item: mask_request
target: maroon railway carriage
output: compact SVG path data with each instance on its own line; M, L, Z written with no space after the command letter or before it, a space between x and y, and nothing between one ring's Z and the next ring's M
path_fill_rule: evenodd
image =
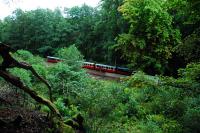
M52 63L57 63L63 61L62 59L56 57L48 56L47 57L47 62Z
M125 75L131 75L131 73L129 69L128 68L113 66L101 64L97 64L90 62L83 62L83 64L82 68L91 69L91 70L95 70L103 72L114 73ZM47 62L52 63L57 63L63 61L62 59L56 57L48 56L47 57Z
M114 73L125 75L131 75L131 73L129 69L128 68L120 67L113 66L101 64L97 64L89 62L84 62L82 68L90 69L99 71L103 72Z

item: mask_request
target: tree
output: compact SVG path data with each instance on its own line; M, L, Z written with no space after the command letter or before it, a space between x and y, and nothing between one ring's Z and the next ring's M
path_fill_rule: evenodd
M96 47L98 47L97 45L94 31L95 25L99 20L97 19L98 13L97 9L84 4L80 7L77 6L70 9L66 9L65 11L67 18L73 26L74 27L72 33L73 31L73 36L74 42L79 49L85 57L87 59L91 59L95 60L96 54Z
M58 9L54 10L54 11L47 9L39 9L31 11L22 11L21 9L17 9L13 14L13 15L6 18L5 18L3 22L2 41L5 42L12 44L13 47L17 49L26 49L31 51L35 53L40 53L44 55L47 54L52 54L56 47L60 46L61 47L65 46L70 43L71 33L71 25L65 19L62 15L60 10Z
M120 57L121 53L122 52L116 51L113 49L113 45L117 43L116 42L115 38L120 34L127 31L128 27L128 25L127 23L122 16L122 14L118 11L119 5L120 7L123 3L123 0L102 0L101 2L99 14L98 23L96 23L94 30L94 32L97 48L98 53L102 56L104 61L109 64L122 64L124 63Z
M176 53L177 53L185 60L185 64L193 62L198 62L200 58L200 30L200 12L199 5L200 7L200 2L199 2L195 0L171 0L169 1L168 2L168 11L173 17L174 26L175 26L180 29L182 36L183 43L180 43L176 48Z
M128 33L120 34L117 39L117 43L115 46L116 50L122 51L122 56L129 61L131 67L137 69L141 69L150 74L160 73L164 73L168 67L168 61L172 56L173 48L182 41L180 39L180 34L179 30L173 27L172 16L167 12L167 8L165 6L165 0L160 1L158 0L126 0L124 4L119 8L119 11L122 12L124 18L128 21L130 25Z

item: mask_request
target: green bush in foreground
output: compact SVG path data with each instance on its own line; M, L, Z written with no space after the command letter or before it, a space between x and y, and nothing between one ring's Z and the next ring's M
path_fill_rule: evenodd
M36 57L25 51L19 51L20 55L15 55L17 59L31 63L38 72L49 81L53 88L53 97L56 105L65 120L67 120L77 114L81 114L84 118L84 127L87 132L113 133L114 132L119 133L123 132L140 133L168 133L187 132L196 133L200 131L199 127L200 119L200 101L199 92L200 85L199 80L200 70L199 63L194 64L190 64L184 69L180 69L179 72L180 77L176 79L171 77L151 76L147 75L142 72L138 72L126 79L122 79L122 82L104 81L97 80L90 78L80 66L78 62L74 64L64 61L54 65L46 65L41 57ZM12 69L11 72L21 77L21 78L25 84L31 86L43 96L48 97L48 91L46 87L27 72L20 69ZM61 51L62 55L70 49L62 49ZM45 107L41 107L43 111L49 111ZM81 59L78 53L76 59ZM74 47L73 50L77 50ZM79 52L73 52L74 54Z

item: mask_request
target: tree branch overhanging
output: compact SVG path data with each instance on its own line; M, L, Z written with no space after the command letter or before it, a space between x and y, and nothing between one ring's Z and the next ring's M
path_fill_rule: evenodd
M30 70L33 74L35 76L47 86L49 91L49 96L52 103L53 101L52 95L52 91L51 87L47 81L38 74L30 64L23 62L19 62L12 57L9 52L13 51L13 49L7 45L2 43L0 43L0 55L2 56L3 60L3 61L0 67L0 70L6 71L7 68L14 68L12 67L22 68L26 70Z
M51 111L55 114L60 117L60 113L59 112L54 106L52 102L52 97L51 88L47 81L40 76L39 75L33 68L32 66L28 64L23 62L19 62L13 58L10 54L10 53L12 50L12 48L7 45L0 43L0 55L2 56L3 60L2 64L0 66L0 76L6 80L8 82L17 87L21 89L25 92L29 94L32 98L38 102L47 106L48 106ZM34 75L41 81L46 84L49 90L50 96L51 101L50 101L46 99L39 96L36 92L32 90L28 87L24 85L20 78L15 76L11 74L7 71L8 68L12 68L15 67L22 68L26 70L30 70L33 74Z

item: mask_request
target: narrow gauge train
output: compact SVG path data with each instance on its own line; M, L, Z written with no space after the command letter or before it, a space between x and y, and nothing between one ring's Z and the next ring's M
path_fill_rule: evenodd
M52 63L57 63L62 61L62 59L56 57L48 56L47 57L47 62Z
M125 75L131 75L131 71L127 68L115 66L106 65L102 64L97 64L90 62L83 62L83 64L82 68L91 69L91 70L95 70L103 72L114 73ZM47 62L52 63L57 63L63 61L62 59L56 57L48 56L47 57Z
M103 72L114 73L125 75L131 75L131 71L127 68L115 66L106 65L102 64L97 64L89 62L83 62L83 64L82 68L90 69L99 71Z

